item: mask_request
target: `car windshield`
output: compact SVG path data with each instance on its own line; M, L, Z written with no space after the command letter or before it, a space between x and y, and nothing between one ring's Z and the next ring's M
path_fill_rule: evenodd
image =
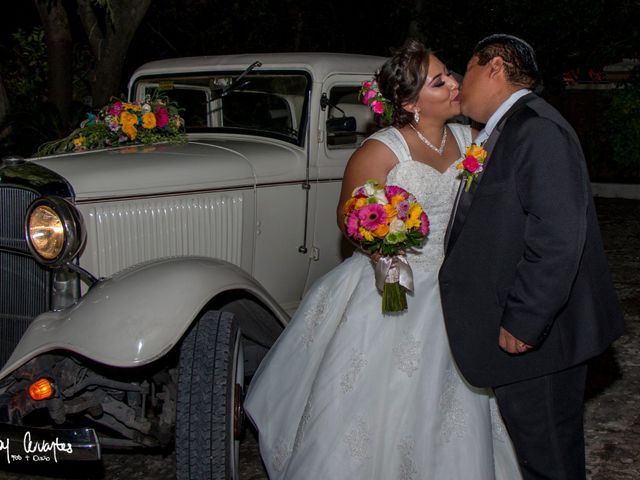
M307 75L301 72L295 73L251 72L238 79L242 72L222 73L212 73L167 76L150 78L143 77L137 80L132 91L136 99L143 99L147 95L164 95L176 102L184 119L187 133L219 131L269 136L302 145L302 133L305 122L307 91L310 83Z

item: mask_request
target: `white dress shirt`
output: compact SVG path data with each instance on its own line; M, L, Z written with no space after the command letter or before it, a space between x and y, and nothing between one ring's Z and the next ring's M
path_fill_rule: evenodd
M479 145L486 141L502 117L517 100L529 93L531 93L531 90L525 88L512 93L509 98L505 100L491 116L484 127L479 133L474 142Z

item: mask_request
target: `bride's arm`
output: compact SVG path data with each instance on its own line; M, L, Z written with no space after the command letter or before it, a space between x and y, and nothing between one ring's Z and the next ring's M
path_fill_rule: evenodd
M337 208L337 223L344 234L344 216L342 208L346 201L351 197L353 190L357 187L362 185L369 179L375 180L382 184L386 182L387 174L398 161L392 151L385 145L381 142L373 139L366 142L354 152L347 164L344 174L339 202Z

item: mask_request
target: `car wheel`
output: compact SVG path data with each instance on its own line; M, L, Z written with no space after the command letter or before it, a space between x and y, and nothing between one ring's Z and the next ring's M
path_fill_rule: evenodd
M188 333L181 346L179 359L176 428L176 459L178 480L238 479L239 436L242 430L243 417L241 407L244 370L240 333L234 315L228 312L211 311L204 314Z

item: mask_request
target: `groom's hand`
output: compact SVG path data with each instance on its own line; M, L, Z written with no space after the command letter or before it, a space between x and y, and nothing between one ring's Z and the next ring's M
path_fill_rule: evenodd
M526 352L533 347L518 339L512 335L506 330L502 327L500 327L499 342L499 346L505 351L512 354L521 354Z

